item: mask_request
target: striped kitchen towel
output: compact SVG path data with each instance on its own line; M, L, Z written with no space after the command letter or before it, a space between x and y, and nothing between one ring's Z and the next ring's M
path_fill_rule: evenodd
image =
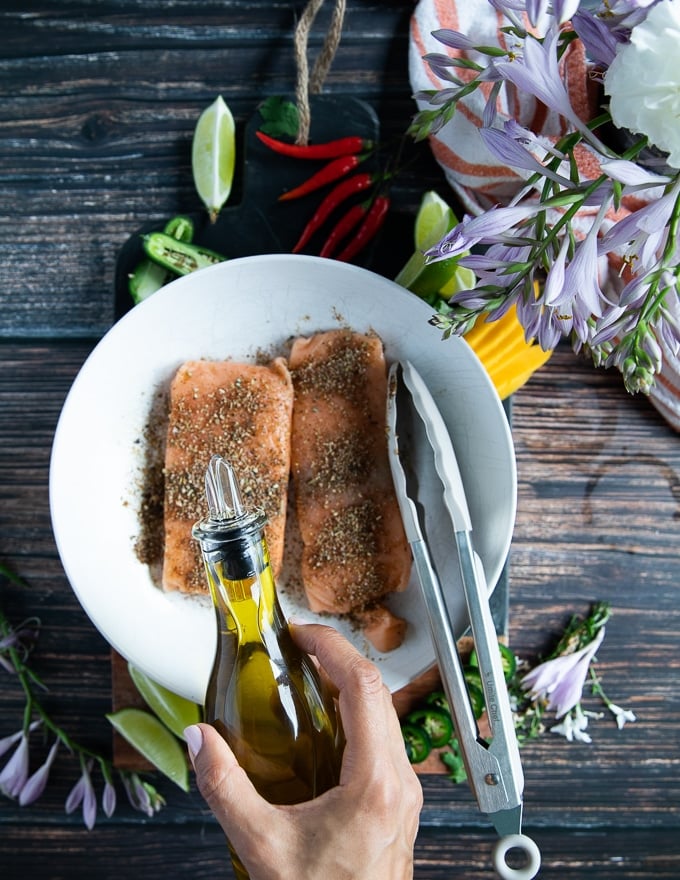
M506 204L518 191L525 181L516 170L505 165L487 150L478 133L491 84L484 84L460 102L451 120L429 140L432 151L460 202L469 213L478 214L496 204ZM506 35L498 31L503 18L487 0L419 0L411 20L409 55L410 82L414 92L446 88L451 84L441 80L421 57L428 53L446 53L475 59L475 52L445 47L431 35L439 28L449 28L467 35L475 45L497 45L505 47ZM513 118L536 134L553 142L569 129L565 120L531 96L518 91L506 84L497 98L498 123ZM592 118L597 112L597 88L588 74L587 63L582 44L575 40L563 56L561 63L562 72L572 105L582 119ZM650 395L650 400L676 431L680 431L680 361L665 341L660 340L664 361L663 368ZM577 161L583 174L591 179L600 171L596 154L584 146L578 148ZM575 228L584 234L590 226L589 217L597 211L597 205L583 211ZM607 218L607 226L626 213L625 201L618 211ZM460 67L456 74L462 79L473 76L473 72ZM612 267L610 274L612 286L616 286L618 267ZM419 109L427 108L426 102L419 102Z

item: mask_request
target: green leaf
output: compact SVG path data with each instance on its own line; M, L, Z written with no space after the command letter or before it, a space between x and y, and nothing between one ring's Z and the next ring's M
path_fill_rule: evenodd
M266 99L259 107L259 111L264 121L260 128L267 135L278 138L285 137L293 138L297 135L299 128L299 117L297 108L295 104L279 96L273 96Z

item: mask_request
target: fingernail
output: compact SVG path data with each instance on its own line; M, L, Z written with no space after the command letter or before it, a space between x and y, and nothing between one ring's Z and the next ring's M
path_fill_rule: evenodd
M184 729L183 733L187 744L189 753L192 763L202 747L203 741L203 735L201 729L198 725L191 725Z
M303 626L308 624L312 622L299 615L293 614L288 618L288 622L296 626Z

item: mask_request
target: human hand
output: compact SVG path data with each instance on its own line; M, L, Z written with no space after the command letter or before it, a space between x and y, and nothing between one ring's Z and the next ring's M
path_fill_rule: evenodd
M335 688L346 741L339 785L311 801L294 805L271 805L258 794L225 741L210 724L193 725L185 732L199 789L253 880L316 880L327 876L337 880L407 880L413 876L413 851L422 801L421 785L406 756L399 722L389 693L377 668L334 629L314 623L290 627L298 646L318 659L321 669Z

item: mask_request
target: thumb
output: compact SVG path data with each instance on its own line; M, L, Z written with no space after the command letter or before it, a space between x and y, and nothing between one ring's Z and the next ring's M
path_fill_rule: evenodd
M189 755L195 771L198 789L234 846L238 847L238 839L249 834L253 829L264 827L262 823L267 821L270 806L257 792L226 742L210 724L195 724L185 729L184 734L188 747Z

